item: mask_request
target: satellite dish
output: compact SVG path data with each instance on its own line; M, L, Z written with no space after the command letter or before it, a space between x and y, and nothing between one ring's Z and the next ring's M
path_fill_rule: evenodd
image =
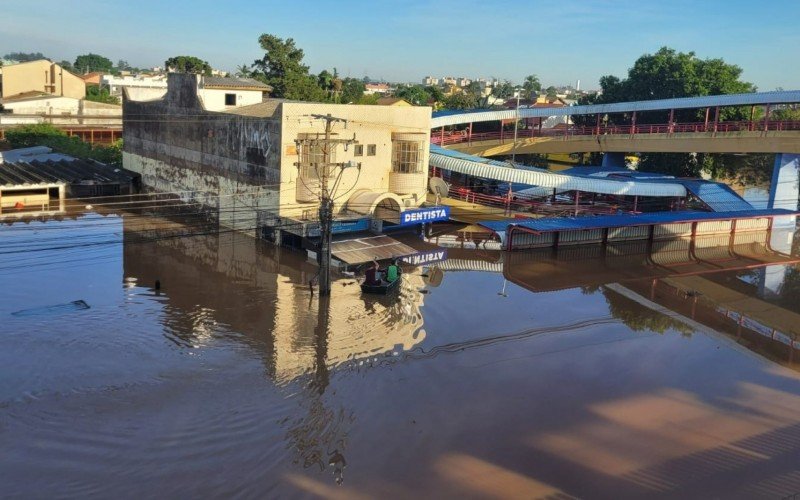
M448 196L449 192L449 185L442 179L438 177L430 177L428 186L429 190L432 194L437 194L443 198Z

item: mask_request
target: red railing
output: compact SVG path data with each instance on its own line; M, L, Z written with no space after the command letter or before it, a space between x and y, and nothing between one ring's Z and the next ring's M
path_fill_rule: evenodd
M563 202L558 201L549 196L540 197L528 196L519 193L493 194L481 193L462 186L452 185L448 197L463 201L486 206L502 208L506 211L521 212L515 217L523 217L527 214L550 215L592 215L613 214L622 211L631 211L630 203L616 204L573 203L573 201Z
M710 122L659 124L580 126L563 126L554 128L542 129L535 127L518 129L517 134L518 139L537 137L560 137L618 135L695 133L735 132L748 131L795 131L800 130L800 121L761 121L735 121L714 123ZM471 133L467 130L455 131L446 131L442 134L440 130L431 130L431 142L435 144L444 145L488 141L513 142L514 138L514 130L500 130L484 132Z

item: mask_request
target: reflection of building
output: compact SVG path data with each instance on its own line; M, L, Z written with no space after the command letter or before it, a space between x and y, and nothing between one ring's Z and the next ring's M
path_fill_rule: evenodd
M425 202L429 151L430 109L423 107L388 107L292 102L277 100L215 112L205 107L198 85L198 77L191 75L169 74L169 92L162 98L145 101L124 100L124 166L141 174L145 186L155 190L179 194L183 200L199 203L219 213L219 223L252 234L259 233L279 238L286 230L306 237L318 212L321 168L325 153L313 142L325 133L325 123L319 115L328 115L348 121L337 123L332 132L336 139L354 139L356 143L330 151L330 160L343 166L332 173L331 187L338 219L397 218L397 213Z
M301 255L234 232L222 234L164 238L189 232L199 232L196 222L181 225L158 219L146 221L134 217L124 219L124 273L126 280L149 288L158 280L166 297L163 322L166 330L177 342L202 346L213 336L215 325L224 324L241 335L237 339L253 348L254 352L263 358L269 374L277 383L285 383L304 376L313 376L321 360L325 370L344 364L366 360L389 353L409 350L425 339L420 309L424 296L415 290L423 286L421 277L410 274L405 275L400 299L363 297L357 284L336 282L330 299L335 306L329 311L326 325L318 326L318 298L310 294L307 283L316 274L316 267L303 260Z

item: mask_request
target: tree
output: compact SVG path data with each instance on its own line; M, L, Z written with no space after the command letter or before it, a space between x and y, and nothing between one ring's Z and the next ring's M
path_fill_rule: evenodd
M444 93L440 87L436 86L426 86L424 89L425 91L435 103L440 103L444 101L445 97Z
M109 104L115 104L119 105L120 101L118 97L110 95L108 89L102 88L96 85L88 85L86 89L86 95L85 100Z
M165 61L165 70L173 72L180 73L199 74L209 76L211 75L211 65L206 61L194 56L176 56L170 58Z
M505 80L494 87L492 91L492 95L498 98L504 99L508 99L515 96L516 88L509 80Z
M414 105L425 106L431 98L431 96L426 90L424 86L418 84L416 85L410 85L399 89L395 92L395 96L401 98Z
M475 96L464 93L456 93L444 99L444 109L470 109L478 107L478 101Z
M528 99L534 99L538 94L541 90L541 83L536 75L528 75L525 79L523 83L523 88L525 92L525 97Z
M44 59L49 59L40 52L25 53L21 52L14 52L3 55L3 58L11 61L22 62L26 62Z
M365 85L360 79L350 78L345 78L342 82L342 88L340 98L340 102L345 103L357 103L364 97Z
M66 60L62 60L59 64L62 68L68 71L74 71L74 69L72 63Z
M725 63L722 59L698 59L694 52L683 53L667 47L663 47L654 54L645 54L639 58L629 70L627 78L623 79L610 75L605 76L600 79L602 94L596 101L600 104L627 101L648 100L723 94L755 92L756 88L752 83L739 80L743 69L735 65ZM642 123L651 123L667 121L666 112L652 112L639 114L636 120ZM721 119L746 119L749 111L742 108L722 108ZM676 110L675 118L679 121L693 121L699 119L703 111L693 110Z
M119 59L117 63L116 68L120 71L129 71L133 69L129 64L127 61Z
M557 91L556 87L552 86L550 86L545 90L548 101L552 101L556 99L557 99Z
M483 92L484 86L481 82L473 81L464 89L465 93L473 96L477 99L483 98Z
M245 64L241 64L243 65L238 66L235 73L235 76L243 78L248 78L252 77L252 71L250 66Z
M75 157L85 159L93 159L107 164L121 166L122 162L122 154L121 150L122 140L118 141L110 147L95 145L85 142L76 136L69 137L66 133L50 124L41 123L15 127L7 130L5 134L5 138L12 148L21 148L35 146L47 146L56 151Z
M90 54L81 55L77 57L73 66L75 71L83 73L96 72L94 71L107 73L112 71L113 66L113 62L109 59L100 55L89 53Z
M321 101L325 99L325 92L319 84L317 77L309 74L309 67L302 63L304 53L302 49L297 48L293 39L289 38L285 40L270 34L262 34L259 38L259 44L265 52L263 57L254 61L253 66L255 68L254 77L265 82L273 88L272 95L283 98L310 101Z

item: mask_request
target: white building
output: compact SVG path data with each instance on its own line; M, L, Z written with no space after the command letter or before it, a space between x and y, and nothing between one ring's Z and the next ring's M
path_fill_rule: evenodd
M261 103L267 97L272 88L262 82L249 78L241 78L206 76L199 79L197 95L201 100L205 109L209 111L221 111L238 107Z
M439 84L440 79L436 77L428 76L426 76L422 81L424 85L429 86L435 86Z
M5 112L0 115L0 126L42 123L51 123L55 125L74 125L108 127L120 127L122 123L122 109L120 105L102 103L69 97L32 92L0 100Z
M166 93L167 85L166 75L159 75L117 76L106 74L101 77L100 83L101 87L107 88L112 96L121 96L123 88L152 89L162 89Z

